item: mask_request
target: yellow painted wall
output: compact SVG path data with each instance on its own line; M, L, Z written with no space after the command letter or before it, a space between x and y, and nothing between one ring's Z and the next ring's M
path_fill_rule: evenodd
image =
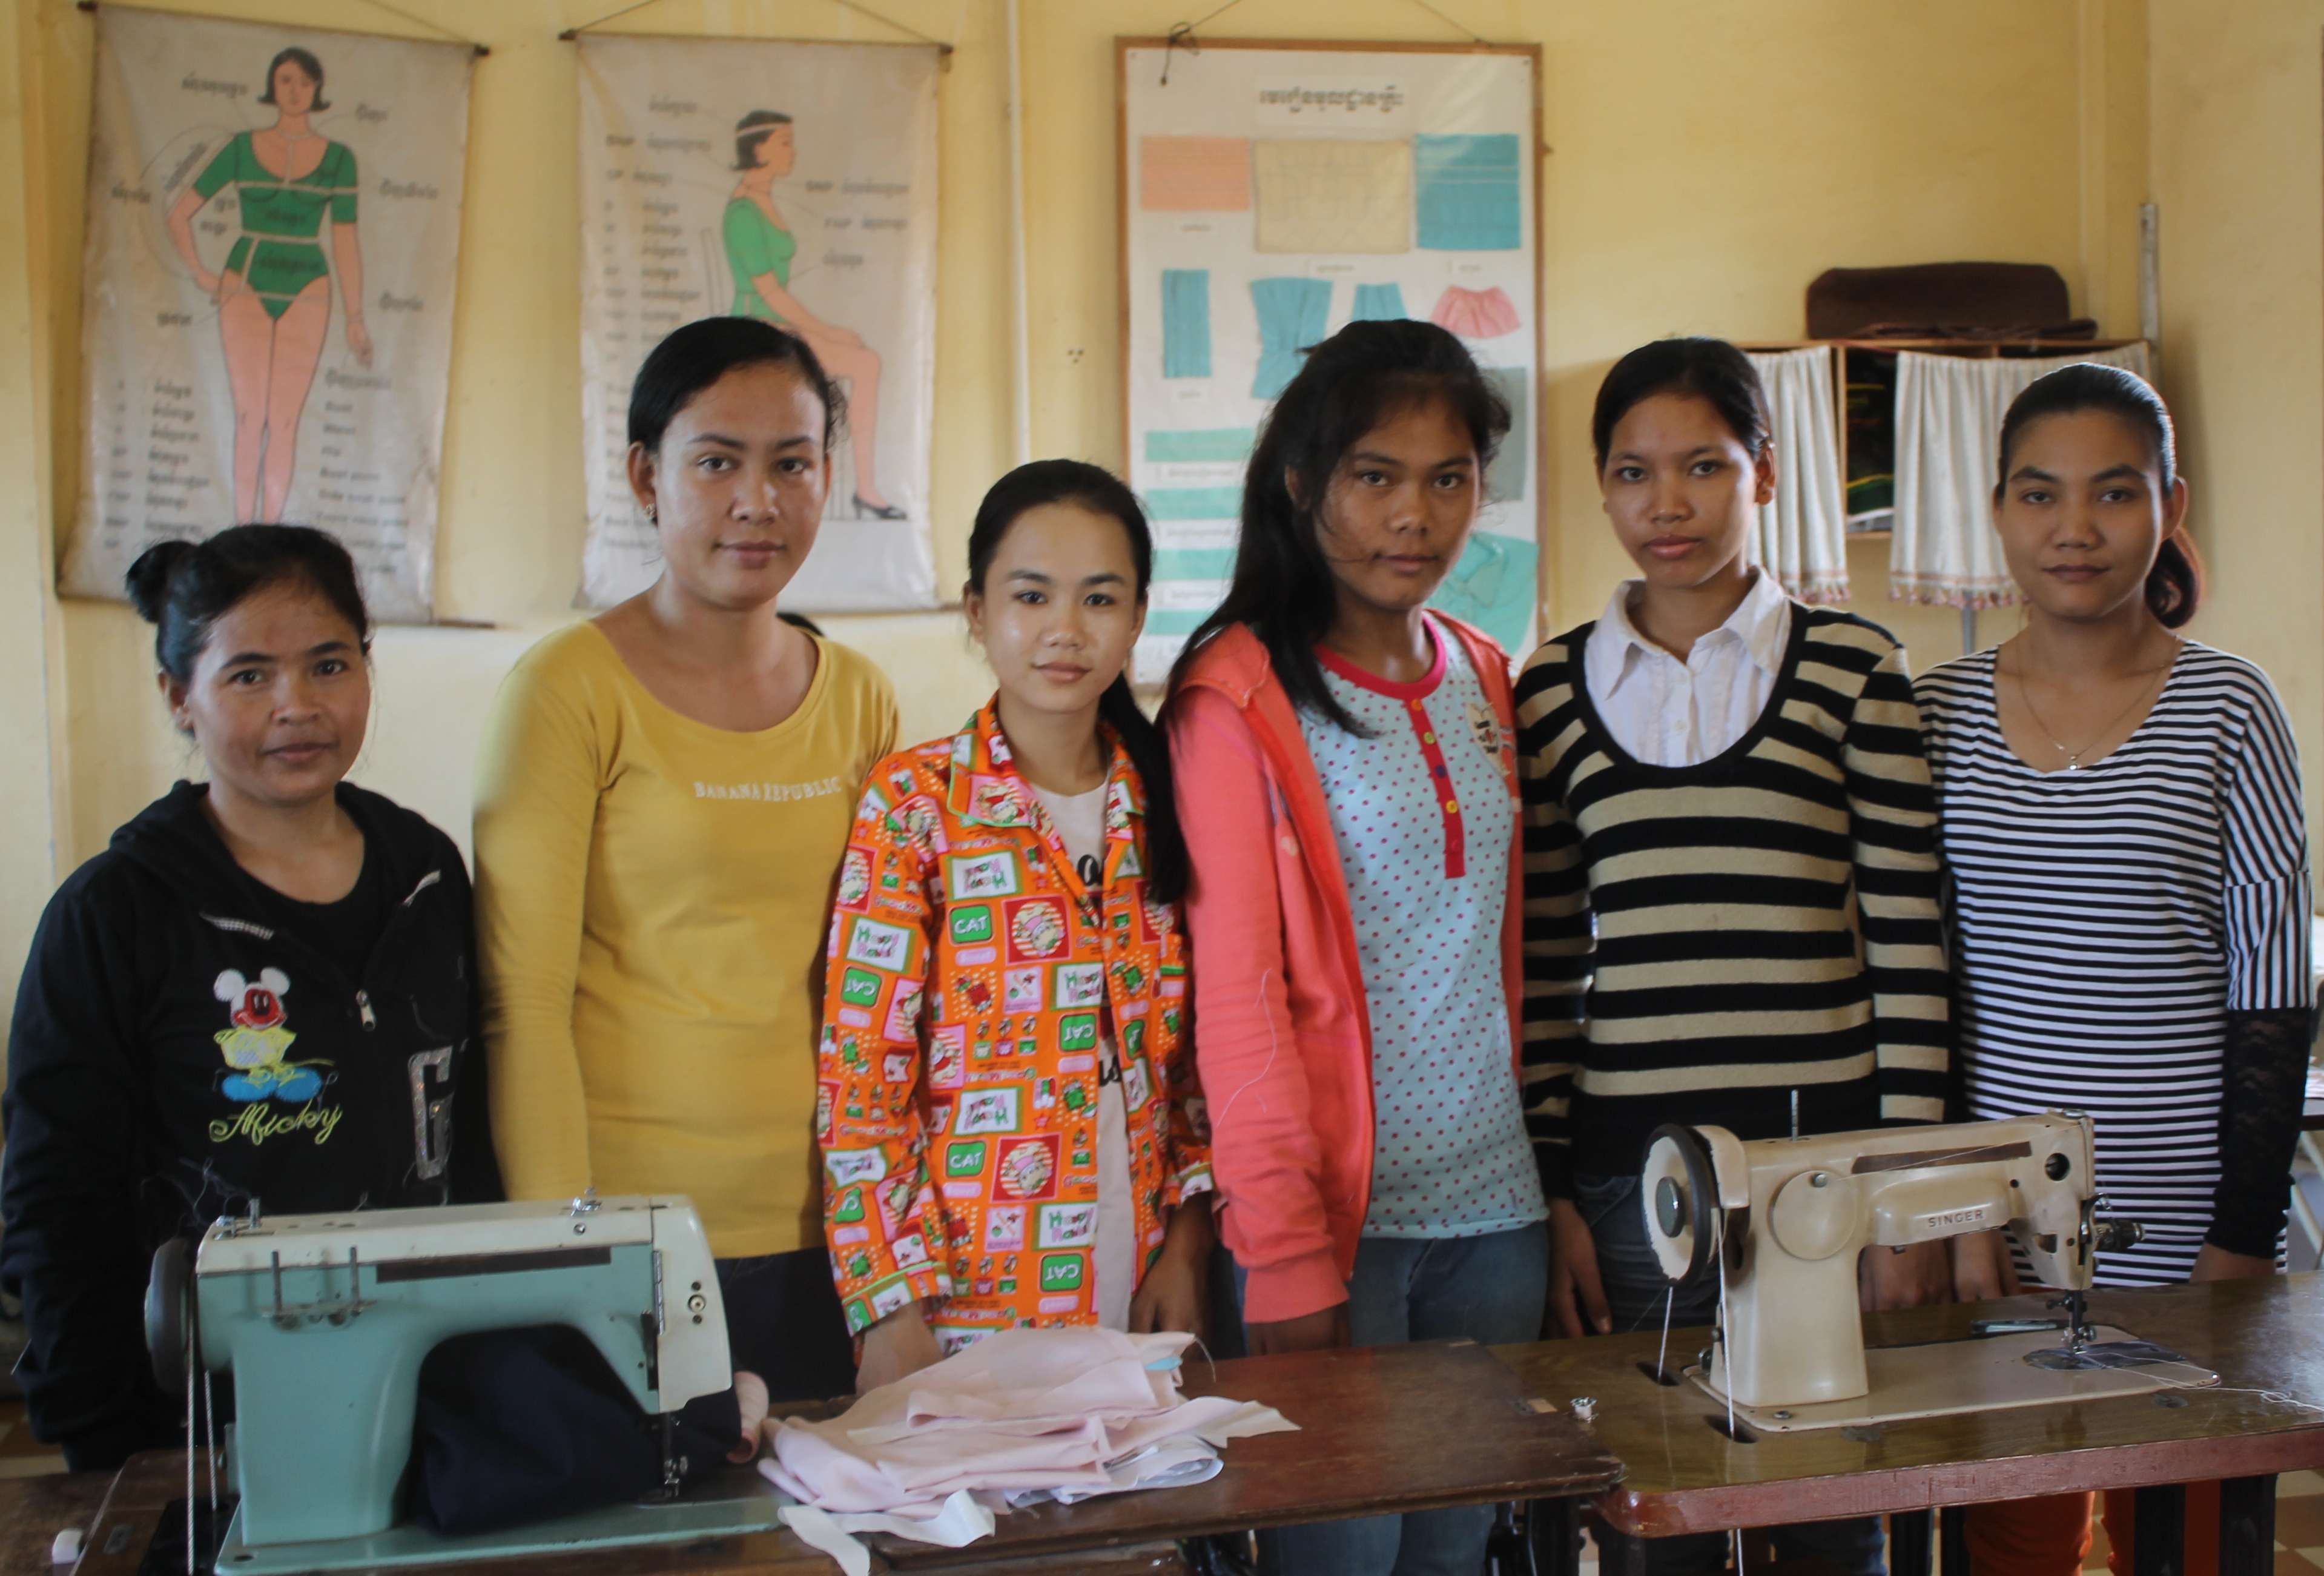
M42 472L50 414L45 385L47 345L38 329L44 277L39 245L48 221L37 88L28 73L0 70L0 475L11 484L0 489L0 969L8 970L9 988L60 863L58 808L64 757L62 709L51 704L51 681L61 675L51 542ZM0 58L32 58L32 18L17 0L0 0Z
M2316 0L2151 1L2153 181L2161 218L2162 385L2181 425L2181 460L2194 495L2190 519L2210 572L2210 598L2195 628L2200 637L2257 660L2272 675L2294 721L2306 766L2310 827L2324 826L2324 5Z
M1800 332L1803 286L1822 268L1973 257L2052 263L2108 333L2136 332L2136 205L2159 193L2166 209L2165 387L2181 405L2218 600L2200 627L2269 664L2317 761L2324 681L2319 404L2318 0L1951 0L1941 6L1787 0L1440 0L1440 8L1489 38L1544 46L1545 341L1551 628L1594 616L1625 566L1598 512L1585 434L1590 397L1616 355L1674 330L1781 339ZM388 630L379 643L379 716L360 776L465 835L469 764L485 702L510 661L569 612L580 545L576 79L558 31L593 14L592 0L399 0L493 46L476 73L439 548L441 614L500 628ZM41 591L77 474L78 278L91 23L66 0L0 0L0 33L18 53L0 101L0 466L16 485L0 496L0 723L13 741L56 737L48 759L0 765L0 803L14 828L54 824L58 865L69 868L186 765L152 697L144 628L118 605L56 602ZM1035 451L1121 462L1112 37L1164 32L1190 12L1179 0L1023 0ZM945 79L936 496L942 577L957 577L969 514L1010 455L1002 0L882 0L879 9L960 47ZM953 614L833 621L898 677L910 736L947 728L987 687ZM1406 0L1246 0L1210 25L1219 36L1447 40L1453 31ZM893 38L830 0L667 0L622 25L664 33ZM1898 630L1923 665L1960 651L1958 616L1886 602L1880 552L1858 546L1856 609ZM357 0L200 0L213 13L394 32L403 25ZM0 904L0 969L12 969L46 876L14 846ZM2013 616L1986 616L1982 641L2010 633Z

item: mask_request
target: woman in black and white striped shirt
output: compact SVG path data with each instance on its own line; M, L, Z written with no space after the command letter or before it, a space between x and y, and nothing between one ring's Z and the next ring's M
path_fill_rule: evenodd
M1960 1066L1969 1117L1984 1119L2058 1107L2089 1111L2096 1126L2099 1181L2116 1212L2144 1222L2146 1240L2099 1265L2100 1284L2123 1286L2266 1275L2274 1271L2301 1102L2310 1011L2309 875L2299 762L2282 706L2265 675L2251 663L2173 635L2193 614L2200 589L2167 411L2149 385L2125 369L2079 364L2026 388L2005 418L1995 523L2028 610L2025 629L2003 645L1935 668L1918 681L1950 899ZM1957 1242L1956 1287L1964 1300L2015 1291L2015 1274L1997 1234ZM1989 1560L2029 1575L2047 1561Z

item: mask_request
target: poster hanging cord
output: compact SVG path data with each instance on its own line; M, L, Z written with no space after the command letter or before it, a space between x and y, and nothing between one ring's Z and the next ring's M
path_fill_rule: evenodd
M381 0L364 0L367 4L420 27L429 30L452 42L467 45L479 59L491 54L489 46ZM86 13L95 13L98 8L99 0L76 0L77 9Z
M1226 1L1194 22L1180 22L1170 29L1167 38L1160 85L1167 87L1172 56L1181 48L1198 57L1202 50L1196 31L1217 16L1240 4L1241 0ZM1489 40L1451 17L1426 0L1408 0L1411 4L1426 12L1478 44L1489 44ZM657 0L641 0L641 4L654 4ZM844 5L849 0L838 0Z
M928 35L853 0L832 0L832 4L860 14L920 42L936 47L947 66L955 46ZM559 32L559 41L572 41L606 23L659 4L661 0L636 0L633 4ZM383 4L384 0L370 0L374 4Z

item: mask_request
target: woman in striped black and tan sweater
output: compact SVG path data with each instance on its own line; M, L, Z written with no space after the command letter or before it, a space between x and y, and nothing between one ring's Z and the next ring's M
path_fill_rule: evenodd
M1567 1334L1711 1320L1716 1288L1671 1294L1649 1247L1636 1189L1647 1136L1661 1122L1717 1123L1750 1140L1799 1130L1828 1132L1942 1119L1946 1090L1949 992L1938 907L1933 802L1904 651L1887 633L1855 616L1793 602L1744 556L1749 526L1775 487L1764 395L1748 359L1724 341L1695 338L1653 343L1618 362L1599 394L1592 431L1607 512L1642 576L1618 589L1602 619L1545 643L1528 662L1517 689L1526 826L1524 1057L1528 1117L1553 1215L1552 1309ZM1946 1300L1950 1275L1941 1242L1863 1260L1868 1307ZM1781 1558L1823 1558L1855 1572L1877 1573L1883 1557L1877 1517L1777 1529ZM1722 1538L1655 1539L1640 1556L1656 1576L1679 1576L1719 1562Z

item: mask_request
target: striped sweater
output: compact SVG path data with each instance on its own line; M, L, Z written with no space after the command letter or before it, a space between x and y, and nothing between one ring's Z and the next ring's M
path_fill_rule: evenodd
M1517 682L1519 758L1525 801L1524 1046L1528 1123L1549 1192L1570 1197L1572 1177L1634 1173L1652 1129L1665 1122L1720 1124L1747 1140L1785 1134L1795 1091L1803 1133L1941 1120L1947 1087L1950 992L1939 912L1934 802L1903 648L1877 626L1823 607L1794 606L1789 644L1767 708L1734 747L1694 767L1649 767L1628 756L1594 712L1582 672L1590 625L1543 644Z

